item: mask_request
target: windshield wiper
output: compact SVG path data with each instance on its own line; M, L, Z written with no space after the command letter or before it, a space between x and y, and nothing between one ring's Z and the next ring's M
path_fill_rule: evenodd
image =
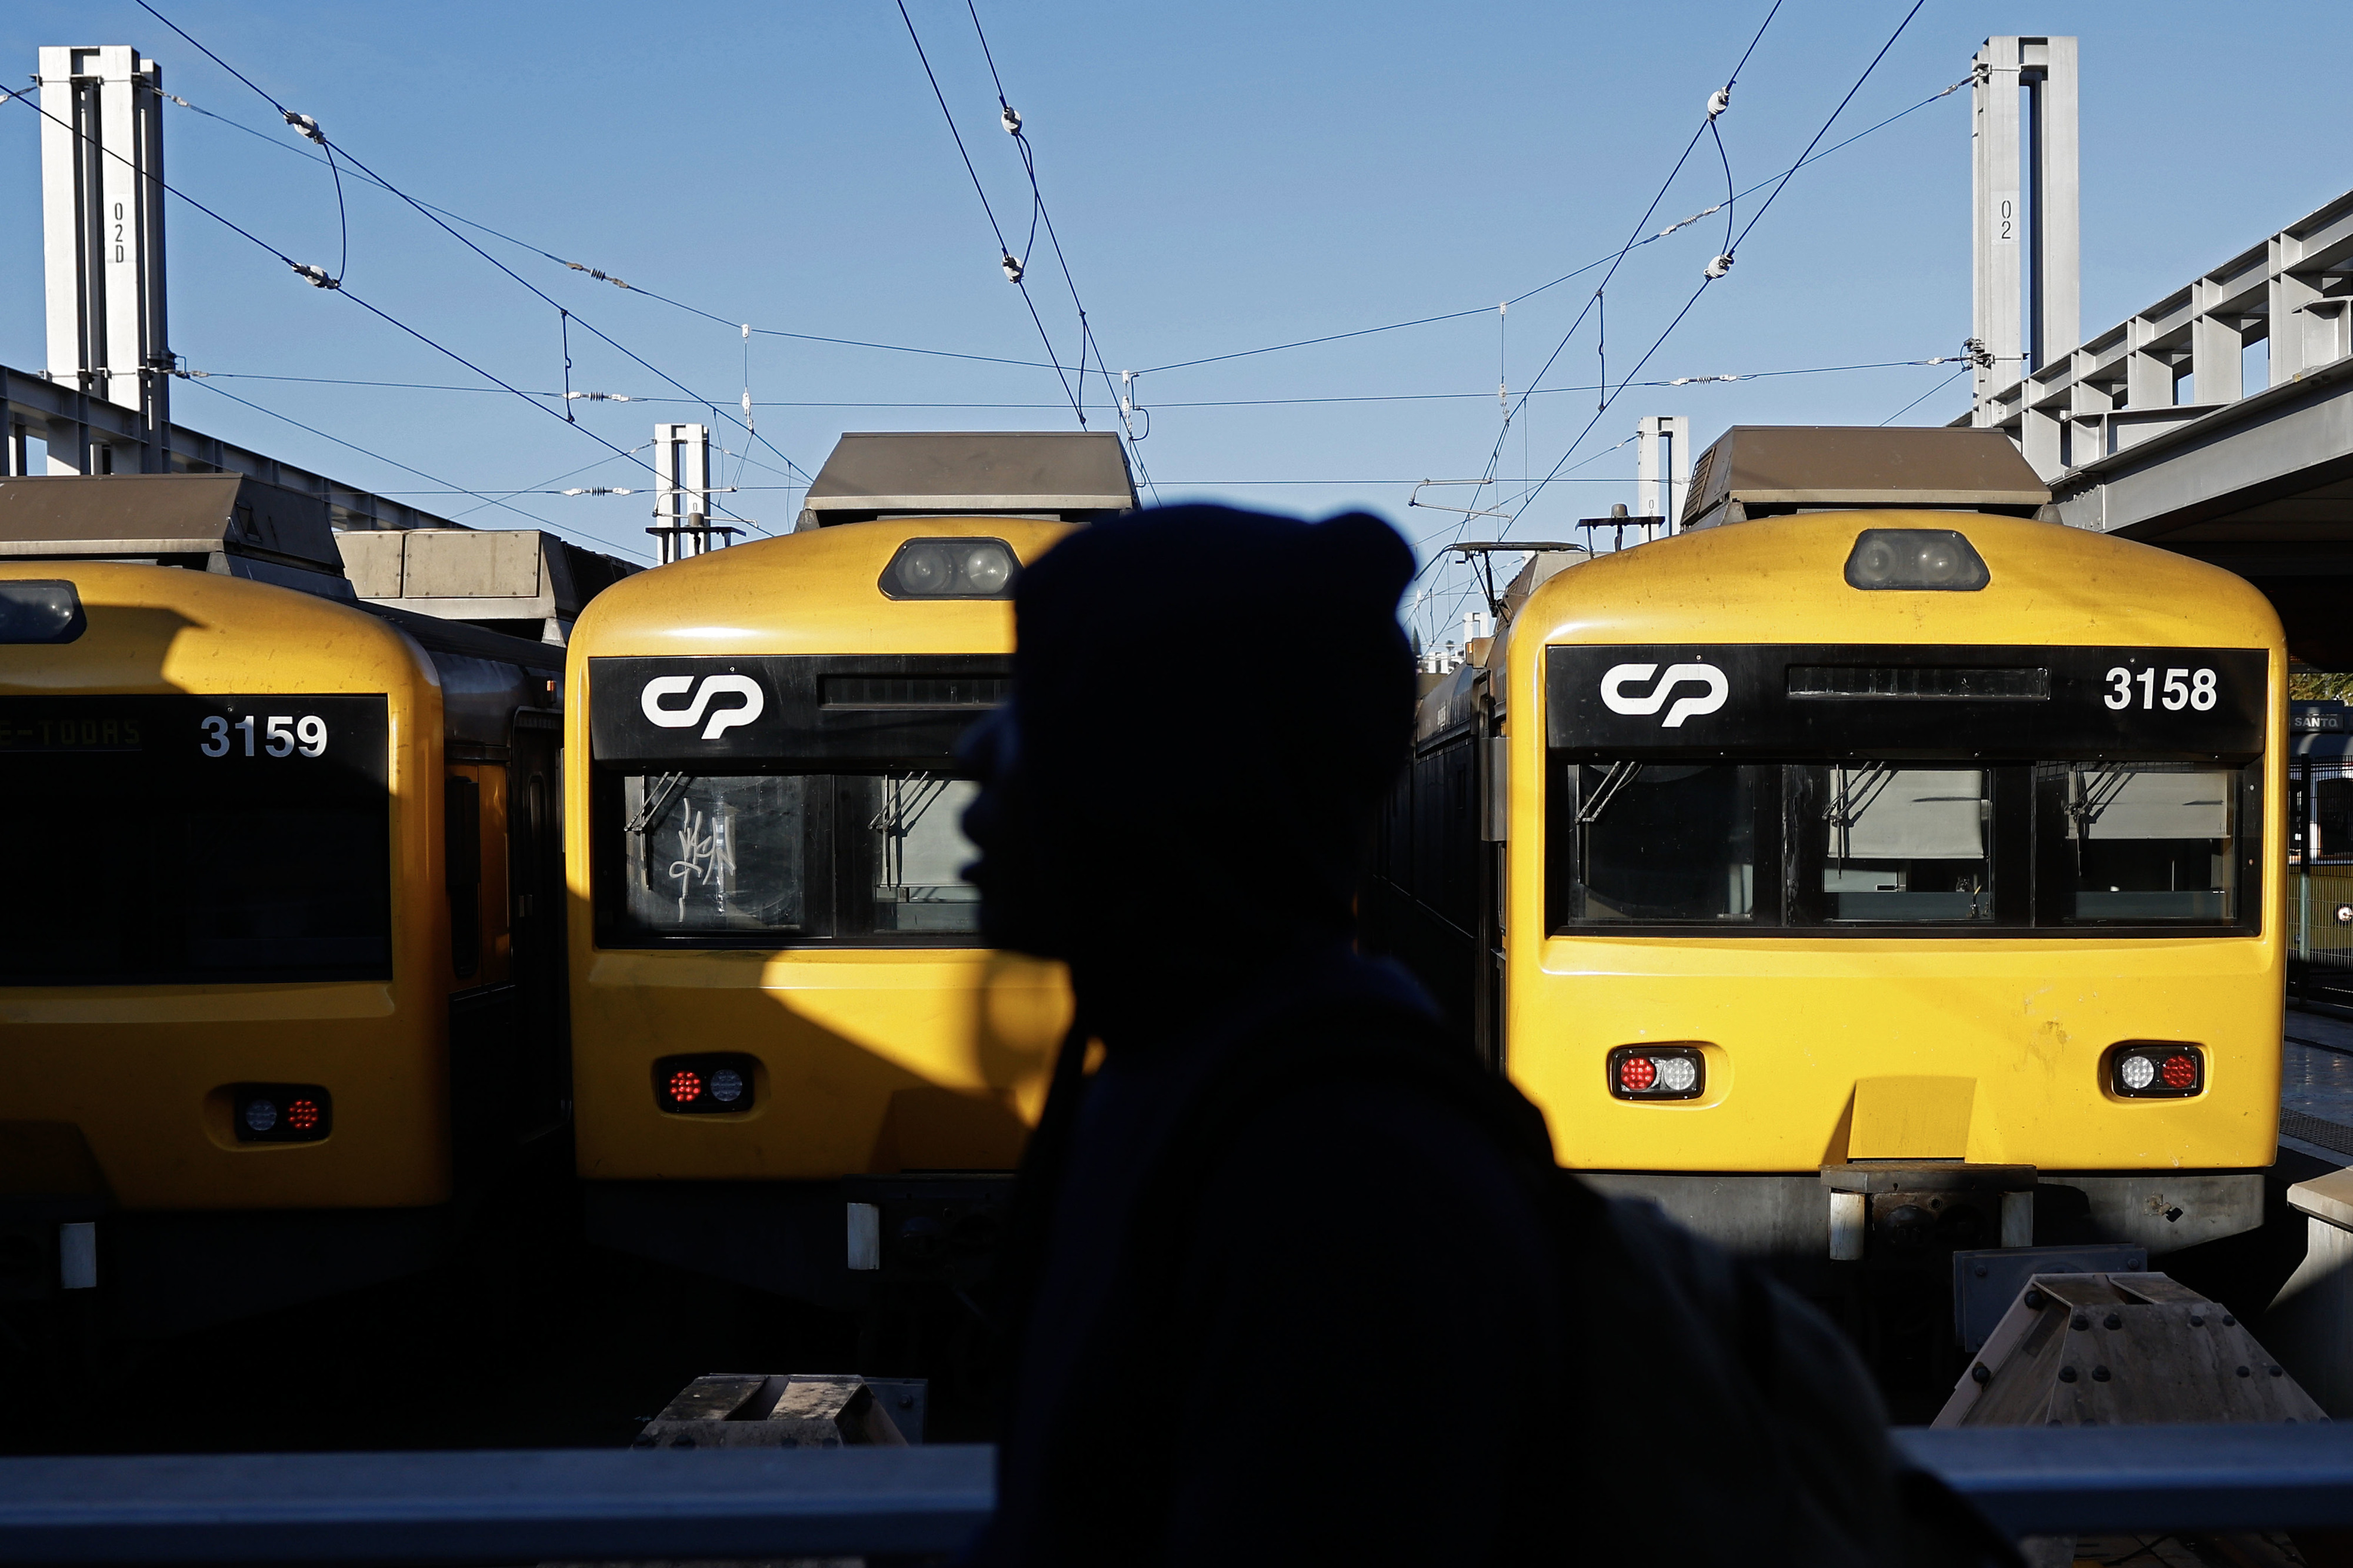
M649 832L681 790L691 782L691 775L683 772L659 773L648 789L642 809L625 825L625 832L642 836Z
M1579 826L1589 826L1602 815L1627 784L1632 781L1641 764L1629 761L1612 762L1603 779L1581 806L1575 822Z
M907 834L951 782L945 775L935 779L928 771L899 778L884 777L884 806L869 821L869 830L896 835Z
M1850 855L1850 828L1864 815L1892 783L1896 771L1891 763L1869 763L1851 783L1848 770L1842 766L1834 769L1837 780L1834 795L1825 810L1825 821L1836 831L1836 845L1832 858L1842 863Z
M2137 769L2120 766L2094 768L2087 782L2082 763L2070 763L2074 787L2074 798L2068 803L2066 812L2082 825L2079 837L2088 837L2088 831L2137 775Z

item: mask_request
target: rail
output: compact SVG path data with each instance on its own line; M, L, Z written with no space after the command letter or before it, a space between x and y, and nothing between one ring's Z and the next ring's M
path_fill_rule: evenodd
M993 1450L980 1445L905 1448L517 1451L16 1458L0 1460L0 1562L69 1563L276 1562L340 1563L744 1558L951 1552L971 1537L993 1507ZM2353 1527L2353 1426L1902 1429L1897 1443L2013 1535L2113 1531L2226 1531Z

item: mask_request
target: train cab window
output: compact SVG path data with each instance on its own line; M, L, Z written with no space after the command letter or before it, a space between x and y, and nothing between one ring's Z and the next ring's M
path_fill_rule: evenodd
M2151 763L2054 763L2036 767L2042 834L2061 852L2044 857L2044 919L2059 922L2230 922L2235 916L2240 772L2190 764Z
M742 932L801 933L807 926L808 778L796 774L701 776L665 773L628 775L622 782L622 877L627 923L648 936Z
M1570 768L1575 800L1573 863L1567 889L1567 916L1573 922L1747 922L1756 917L1757 814L1769 770L1751 765L1618 763Z
M1988 773L1981 769L1903 767L1882 762L1809 768L1797 799L1800 901L1819 896L1818 918L1839 921L1896 921L1962 924L1993 919L1992 798Z
M608 775L599 809L601 854L613 872L600 871L600 942L608 945L952 944L978 932L978 891L961 874L977 854L962 832L962 816L978 789L975 783L921 766L883 771L703 775L659 772Z
M859 892L871 892L871 912L862 923L874 932L978 931L978 892L961 874L978 854L960 826L964 813L977 793L978 784L926 771L857 778L848 820L865 824L860 847Z

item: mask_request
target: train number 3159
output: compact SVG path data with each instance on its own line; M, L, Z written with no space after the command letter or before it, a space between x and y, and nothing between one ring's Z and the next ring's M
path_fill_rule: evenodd
M269 716L260 721L251 714L233 723L222 715L211 715L200 721L207 736L198 749L207 757L219 758L231 754L234 735L241 735L243 756L257 756L257 723L261 726L259 737L261 752L272 757L284 757L298 753L310 759L322 755L328 744L328 728L323 719L315 715Z
M2201 711L2212 710L2217 701L2218 676L2212 668L2168 668L2161 674L2153 667L2136 674L2122 667L2109 668L2105 679L2113 687L2102 698L2106 708L2116 711L2134 707L2135 683L2140 687L2138 706L2145 711L2159 707L2175 712L2187 708Z

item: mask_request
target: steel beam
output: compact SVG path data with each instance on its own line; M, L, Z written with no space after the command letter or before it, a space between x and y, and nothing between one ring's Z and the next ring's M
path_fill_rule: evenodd
M2180 409L2181 422L2113 454L2083 464L2053 484L2060 519L2070 525L2158 540L2171 531L2325 483L2353 460L2353 359L2343 359L2295 381L2210 410Z
M172 472L234 471L326 499L338 529L460 528L466 525L174 424L165 445ZM60 430L88 445L137 444L142 427L140 412L90 395L69 382L0 365L0 423L7 433L12 473L20 460L26 434L55 442Z

